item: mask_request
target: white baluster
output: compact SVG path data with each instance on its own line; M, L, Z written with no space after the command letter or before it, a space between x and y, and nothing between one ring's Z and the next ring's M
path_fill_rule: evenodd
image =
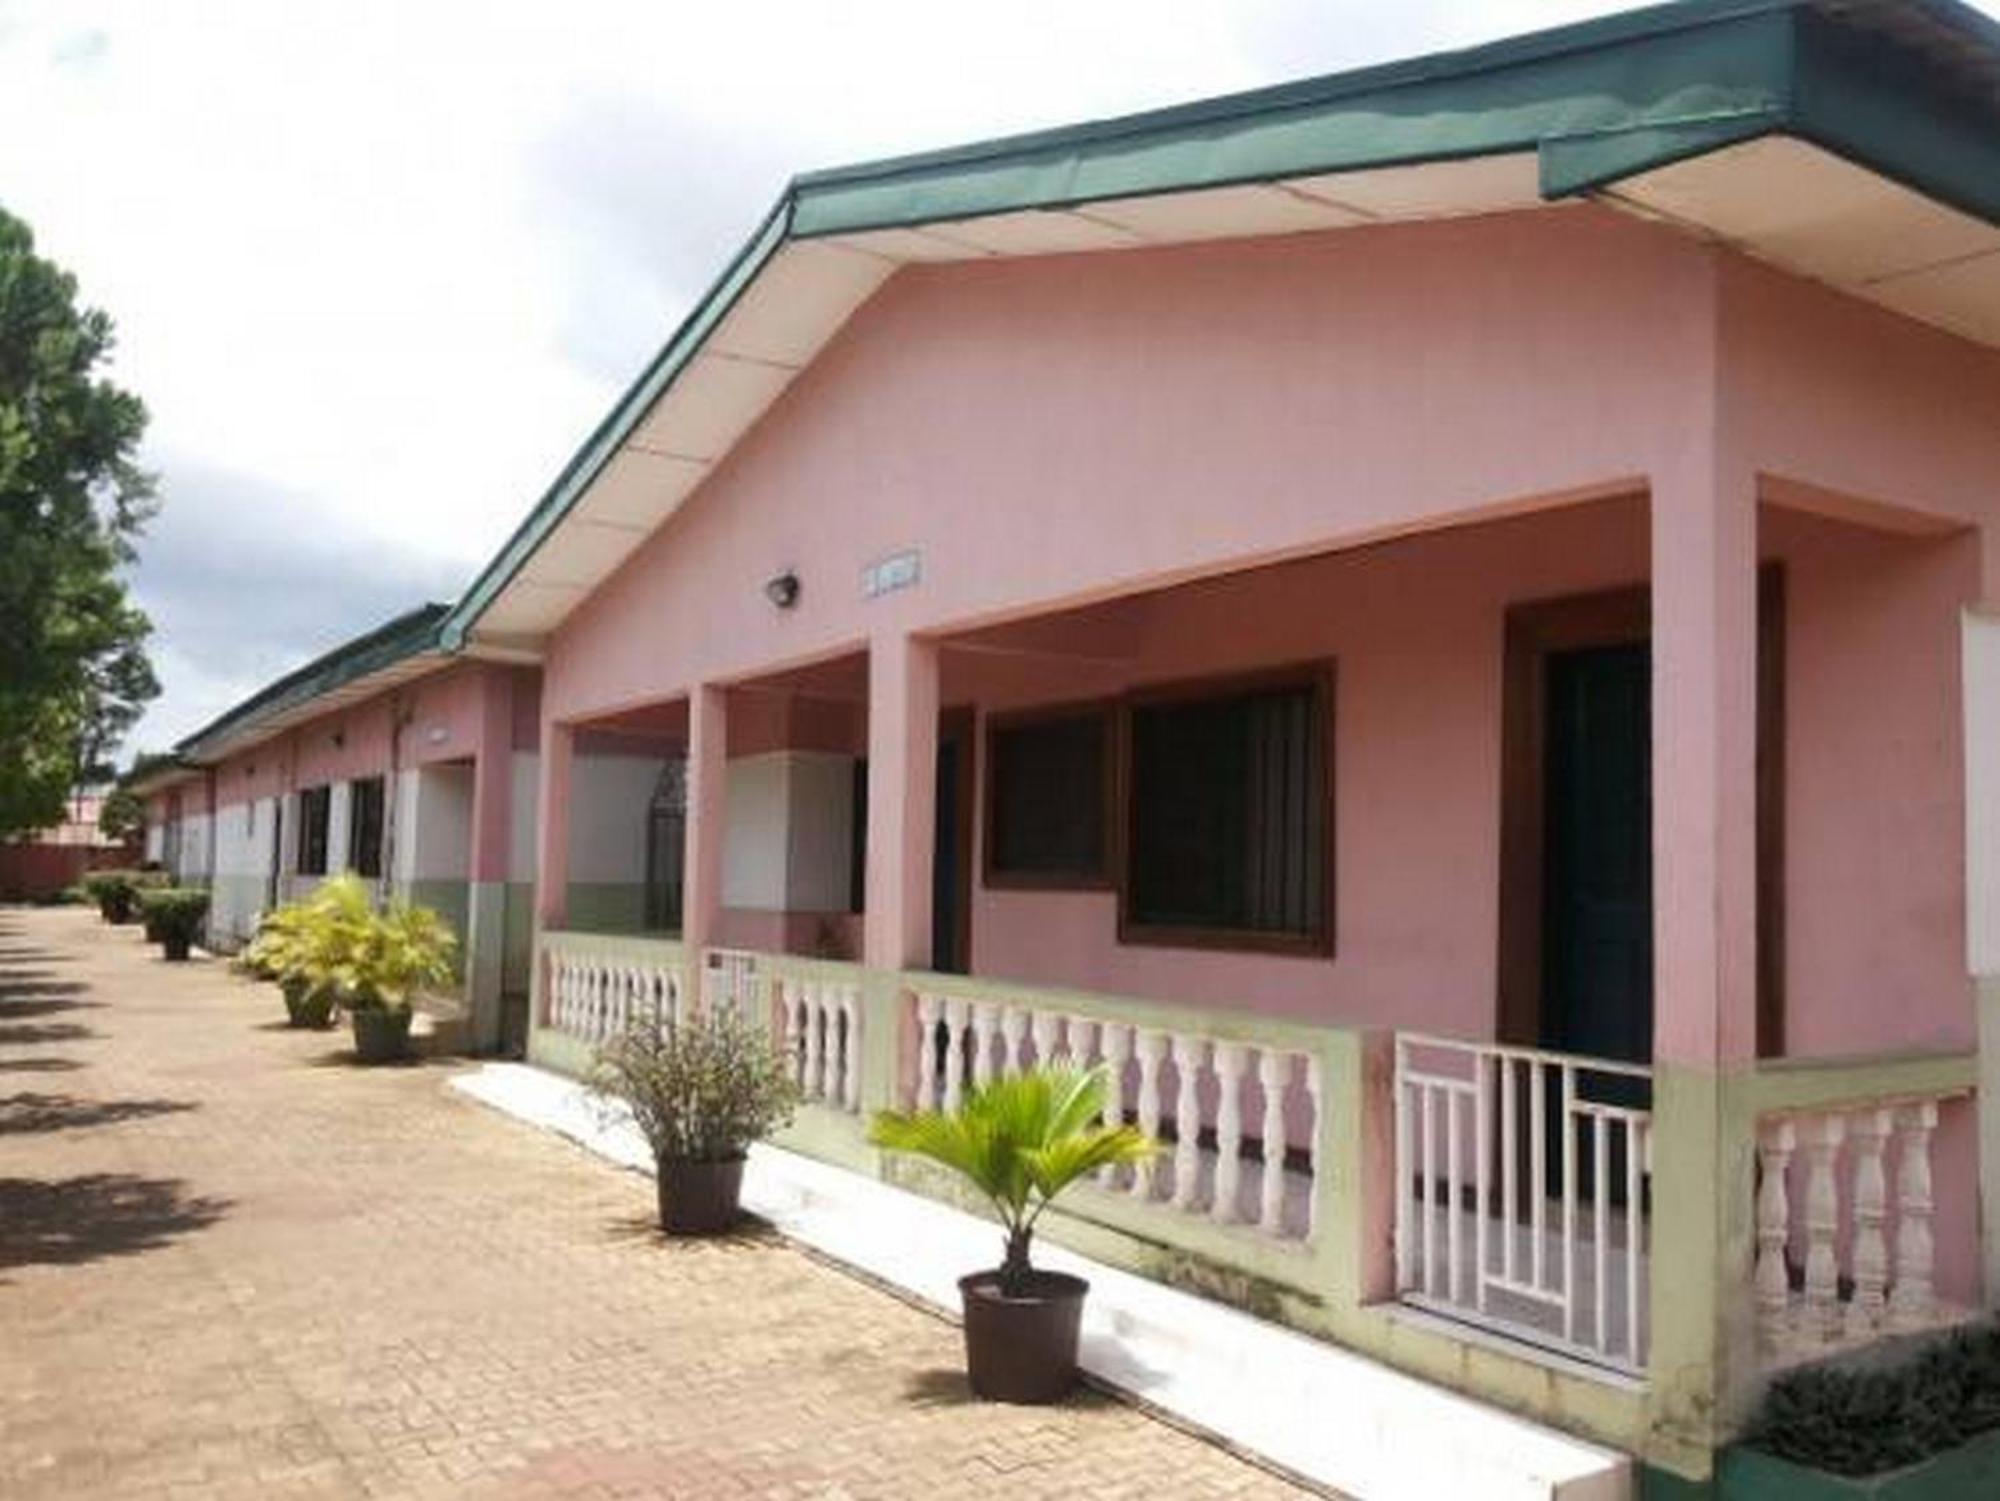
M802 1002L805 1050L803 1091L808 1098L825 1098L825 1057L824 1016L818 984L808 982L799 986Z
M1135 1043L1139 1066L1137 1117L1139 1129L1150 1140L1157 1140L1161 1122L1160 1067L1167 1051L1167 1040L1164 1034L1149 1029L1138 1031ZM1163 1168L1163 1159L1157 1152L1147 1164L1135 1172L1129 1188L1134 1197L1149 1199L1156 1196Z
M1894 1282L1887 1302L1891 1321L1899 1329L1921 1328L1935 1320L1932 1164L1930 1150L1938 1114L1935 1100L1903 1106L1897 1113L1898 1146L1896 1258Z
M1216 1167L1210 1207L1211 1218L1221 1223L1231 1223L1240 1219L1239 1195L1241 1168L1242 1122L1241 1094L1245 1070L1246 1050L1241 1044L1219 1042L1214 1047L1213 1058L1218 1084L1216 1127Z
M1310 1133L1307 1138L1308 1167L1310 1175L1308 1190L1306 1239L1316 1236L1322 1176L1321 1142L1324 1105L1323 1100L1323 1066L1317 1053L1308 1055L1307 1066L1307 1091L1310 1108Z
M1054 1061L1060 1019L1054 1012L1036 1011L1031 1018L1031 1035L1035 1052L1035 1068L1049 1068Z
M1814 1118L1807 1126L1808 1180L1805 1211L1807 1235L1802 1332L1808 1343L1830 1343L1839 1333L1838 1266L1835 1243L1839 1228L1839 1204L1836 1159L1844 1134L1844 1119L1835 1113Z
M860 1104L860 1050L858 1033L859 1013L856 993L851 985L842 985L838 1004L842 1022L841 1084L841 1105L850 1113L858 1111Z
M1028 1017L1015 1007L1004 1007L1001 1019L1002 1054L999 1071L1003 1077L1018 1073L1021 1068L1022 1044L1027 1034Z
M1199 1162L1199 1143L1200 1115L1198 1089L1200 1058L1206 1040L1177 1033L1173 1039L1173 1051L1178 1084L1176 1106L1176 1145L1174 1155L1174 1184L1171 1202L1176 1209L1191 1210L1196 1198Z
M939 1108L940 1100L936 1053L936 1034L940 1011L939 998L933 994L918 993L915 1004L917 1031L915 1055L917 1068L913 1100L914 1108L921 1110L935 1110Z
M1759 1155L1762 1177L1757 1196L1757 1256L1754 1278L1758 1331L1765 1346L1774 1351L1783 1349L1791 1336L1791 1294L1786 1257L1791 1218L1787 1173L1796 1148L1796 1129L1790 1120L1780 1120L1767 1125L1760 1134Z
M1263 1097L1262 1137L1263 1173L1261 1184L1259 1224L1265 1233L1276 1237L1282 1233L1286 1140L1285 1117L1285 1088L1290 1070L1288 1056L1266 1045L1259 1053L1258 1075Z
M1853 1295L1846 1312L1846 1331L1850 1339L1871 1337L1880 1326L1886 1307L1885 1290L1888 1278L1888 1251L1884 1233L1887 1211L1887 1190L1883 1156L1893 1128L1893 1112L1883 1107L1859 1111L1851 1120L1853 1187L1853 1233L1850 1254Z
M1089 1018L1073 1015L1066 1018L1064 1024L1064 1037L1059 1054L1068 1066L1078 1069L1091 1067L1093 1060L1093 1050L1088 1040L1094 1028L1096 1038L1095 1053L1101 1058L1104 1046L1104 1023L1093 1023Z
M993 1057L1000 1030L999 1007L993 1003L982 1001L973 1004L971 1009L973 1049L972 1066L972 1078L975 1085L983 1087L993 1079Z
M947 1031L943 1110L956 1113L962 1101L964 1085L963 1037L968 1017L968 1005L961 997L950 997L945 1004Z
M1125 1083L1126 1060L1131 1056L1132 1029L1123 1023L1099 1022L1098 1033L1098 1051L1106 1072L1106 1124L1115 1127L1124 1123ZM1121 1170L1116 1165L1107 1165L1098 1171L1097 1180L1105 1188L1114 1188Z

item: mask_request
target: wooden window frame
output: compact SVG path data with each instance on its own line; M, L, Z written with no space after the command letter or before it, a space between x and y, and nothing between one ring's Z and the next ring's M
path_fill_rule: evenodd
M1116 699L1093 698L986 714L984 728L985 773L982 792L981 867L983 885L988 889L1020 891L1101 891L1115 889L1119 883L1120 713ZM997 739L1005 733L1044 724L1097 719L1104 733L1101 773L1101 862L1097 871L1009 871L996 866L1000 758Z
M1327 659L1150 684L1130 690L1119 699L1115 746L1119 838L1116 843L1117 939L1120 945L1243 952L1327 960L1336 954L1337 879L1336 830L1337 660ZM1137 709L1301 688L1311 688L1320 720L1322 821L1321 868L1322 907L1318 932L1309 934L1277 933L1254 929L1212 928L1139 922L1132 915L1131 853L1137 812L1132 765L1132 718Z

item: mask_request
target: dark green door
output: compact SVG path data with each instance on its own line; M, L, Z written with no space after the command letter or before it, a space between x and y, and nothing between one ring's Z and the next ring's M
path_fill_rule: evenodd
M1649 647L1641 642L1552 653L1547 660L1547 689L1542 1046L1557 1050L1631 1062L1649 1062L1652 1049L1653 981Z

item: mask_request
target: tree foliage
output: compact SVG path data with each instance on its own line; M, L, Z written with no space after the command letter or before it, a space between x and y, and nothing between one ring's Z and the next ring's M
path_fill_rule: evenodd
M113 348L112 322L102 312L77 306L75 278L36 254L28 227L0 208L0 837L56 823L72 785L108 778L110 756L159 687L143 649L150 624L128 598L120 573L153 506L153 480L135 461L147 417L142 402L98 373Z

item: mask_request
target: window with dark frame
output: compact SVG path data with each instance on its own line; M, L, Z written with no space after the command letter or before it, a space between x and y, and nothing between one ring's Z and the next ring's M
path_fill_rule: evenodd
M1127 855L1121 893L1121 936L1130 941L1330 950L1327 765L1330 694L1322 673L1216 687L1198 694L1175 691L1137 697L1128 708L1125 756Z
M305 876L319 876L327 874L328 836L330 817L330 786L320 786L302 790L298 795L299 823L296 850L296 873Z
M355 873L366 878L379 878L382 874L385 798L385 784L382 776L353 781L350 788L349 837L349 864Z
M991 718L988 733L986 876L988 885L1051 888L1103 887L1111 884L1111 715L1103 705L1091 705Z

